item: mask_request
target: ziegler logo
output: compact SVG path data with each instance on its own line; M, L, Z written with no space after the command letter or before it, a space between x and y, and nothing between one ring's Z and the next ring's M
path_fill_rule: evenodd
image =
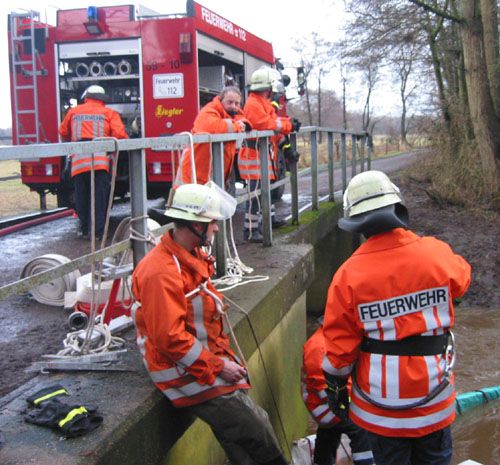
M184 109L172 108L164 108L161 104L156 106L155 116L158 118L166 116L168 117L177 116L181 115L183 113Z

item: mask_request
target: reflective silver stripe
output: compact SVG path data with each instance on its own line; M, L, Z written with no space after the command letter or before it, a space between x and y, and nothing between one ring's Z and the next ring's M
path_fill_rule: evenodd
M82 169L86 169L91 170L92 166L91 154L74 154L73 156L71 169L72 175L76 171L78 171ZM110 164L109 160L106 156L106 160L98 160L94 159L94 166L106 166L109 170ZM104 152L94 155L106 155Z
M411 398L392 398L388 399L387 397L376 396L371 393L370 394L364 393L376 402L385 405L393 406L397 406L415 403L423 399L423 397ZM425 404L425 407L431 406L439 403L447 399L453 394L454 387L451 383L442 390L436 397ZM353 396L361 398L356 387L353 386Z
M320 424L324 425L328 424L335 419L335 415L330 411L321 419L319 421Z
M230 386L234 384L229 382L228 382L219 377L217 377L215 381L212 385L201 385L197 382L193 382L181 387L167 389L162 391L170 400L174 400L185 397L190 397L218 386Z
M392 417L386 417L369 413L357 406L355 402L351 402L350 407L350 411L355 415L364 421L370 424L385 428L395 429L417 429L427 427L439 423L452 415L455 410L455 403L453 403L444 410L423 416L398 418Z
M373 459L373 454L371 450L367 451L359 452L353 452L352 457L355 464L357 461L364 460Z
M237 163L242 166L255 165L260 165L260 159L245 159L237 161L239 162Z
M318 397L323 400L327 398L327 395L325 391L323 390L318 393Z
M302 384L301 388L302 398L304 402L306 402L309 394L307 390L307 388L305 384Z
M386 387L385 391L386 397L391 398L395 398L400 397L400 391L399 380L400 376L399 369L399 364L400 356L386 355L385 358L385 383Z
M207 331L204 324L204 310L203 299L199 294L191 300L193 308L193 317L196 334L196 338L202 343L204 347L208 350L208 338Z
M259 175L260 177L260 169L252 169L250 170L241 170L241 172L247 175Z
M104 114L76 114L72 116L73 128L73 133L76 140L82 140L82 131L83 123L92 123L92 132L93 138L100 137L104 136L104 124L105 118Z
M317 406L312 412L311 412L313 416L317 417L326 412L329 408L329 406L324 404Z
M278 132L281 131L282 127L282 122L280 118L279 117L276 121L277 123L277 127L276 131Z
M377 397L382 397L382 374L385 373L384 368L382 363L383 355L379 354L369 354L370 359L369 366L370 393L370 397L374 398Z
M172 367L164 370L156 371L149 371L149 374L154 383L158 383L167 382L186 376L187 372L181 368L176 367Z
M180 364L187 367L191 366L199 357L202 352L203 348L203 347L200 341L195 338L193 346L190 349L186 355L175 363Z
M244 222L244 227L246 228L250 228L250 227L254 228L258 228L259 224L261 220L261 216L259 215L245 213Z
M232 125L233 121L230 119L225 119L226 122L228 126L228 132L230 133L234 132L233 129L233 123Z
M329 360L325 354L323 358L322 369L326 372L333 375L338 376L346 376L350 374L352 370L353 364L346 366L341 369L337 369L332 366Z

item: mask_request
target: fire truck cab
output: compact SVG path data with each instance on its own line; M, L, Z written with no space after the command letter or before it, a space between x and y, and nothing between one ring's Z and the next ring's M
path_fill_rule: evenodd
M58 128L68 109L82 101L82 95L89 85L101 85L112 99L108 105L120 114L130 137L154 137L177 134L192 129L193 122L201 107L213 99L225 85L235 85L244 90L255 70L263 65L276 66L271 44L259 38L192 0L187 0L185 13L162 14L131 5L58 10L55 27L42 22L37 12L11 13L9 17L9 41L13 137L14 144L55 143L59 141ZM70 203L72 188L68 161L61 157L35 159L21 164L22 182L43 196L49 192L57 195L59 207ZM150 198L167 195L175 174L176 152L146 150L148 194ZM128 157L120 153L116 185L116 195L125 195L128 191Z

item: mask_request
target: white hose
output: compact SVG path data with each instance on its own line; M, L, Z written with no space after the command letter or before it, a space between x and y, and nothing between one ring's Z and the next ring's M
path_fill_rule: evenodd
M40 303L52 306L64 306L64 293L76 290L76 282L80 275L80 271L76 270L47 283L43 284L31 289L29 292L34 299ZM56 254L46 254L29 261L23 268L21 275L21 279L37 274L63 264L70 262L70 259L64 256Z

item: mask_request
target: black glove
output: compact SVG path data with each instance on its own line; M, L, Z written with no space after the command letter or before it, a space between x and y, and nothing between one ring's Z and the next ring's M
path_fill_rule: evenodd
M56 384L42 389L33 394L26 399L29 405L39 407L43 406L46 402L54 400L57 396L68 395L68 393L64 387L60 384Z
M296 150L292 148L290 144L283 146L283 151L286 161L291 162L298 162L300 155Z
M71 438L83 435L97 428L103 422L103 417L94 413L96 409L75 405L70 406L54 399L45 403L42 408L31 411L25 417L26 422L59 430L63 432L65 437Z
M302 123L297 119L296 118L292 118L291 120L292 126L292 132L298 132L300 129Z
M279 145L279 149L282 150L283 153L287 162L298 162L300 155L296 150L292 148L290 141L288 136L285 136L284 141Z
M336 376L326 373L324 373L327 386L326 391L328 399L328 404L332 412L341 419L344 419L348 417L349 403L349 397L347 387L348 378Z

